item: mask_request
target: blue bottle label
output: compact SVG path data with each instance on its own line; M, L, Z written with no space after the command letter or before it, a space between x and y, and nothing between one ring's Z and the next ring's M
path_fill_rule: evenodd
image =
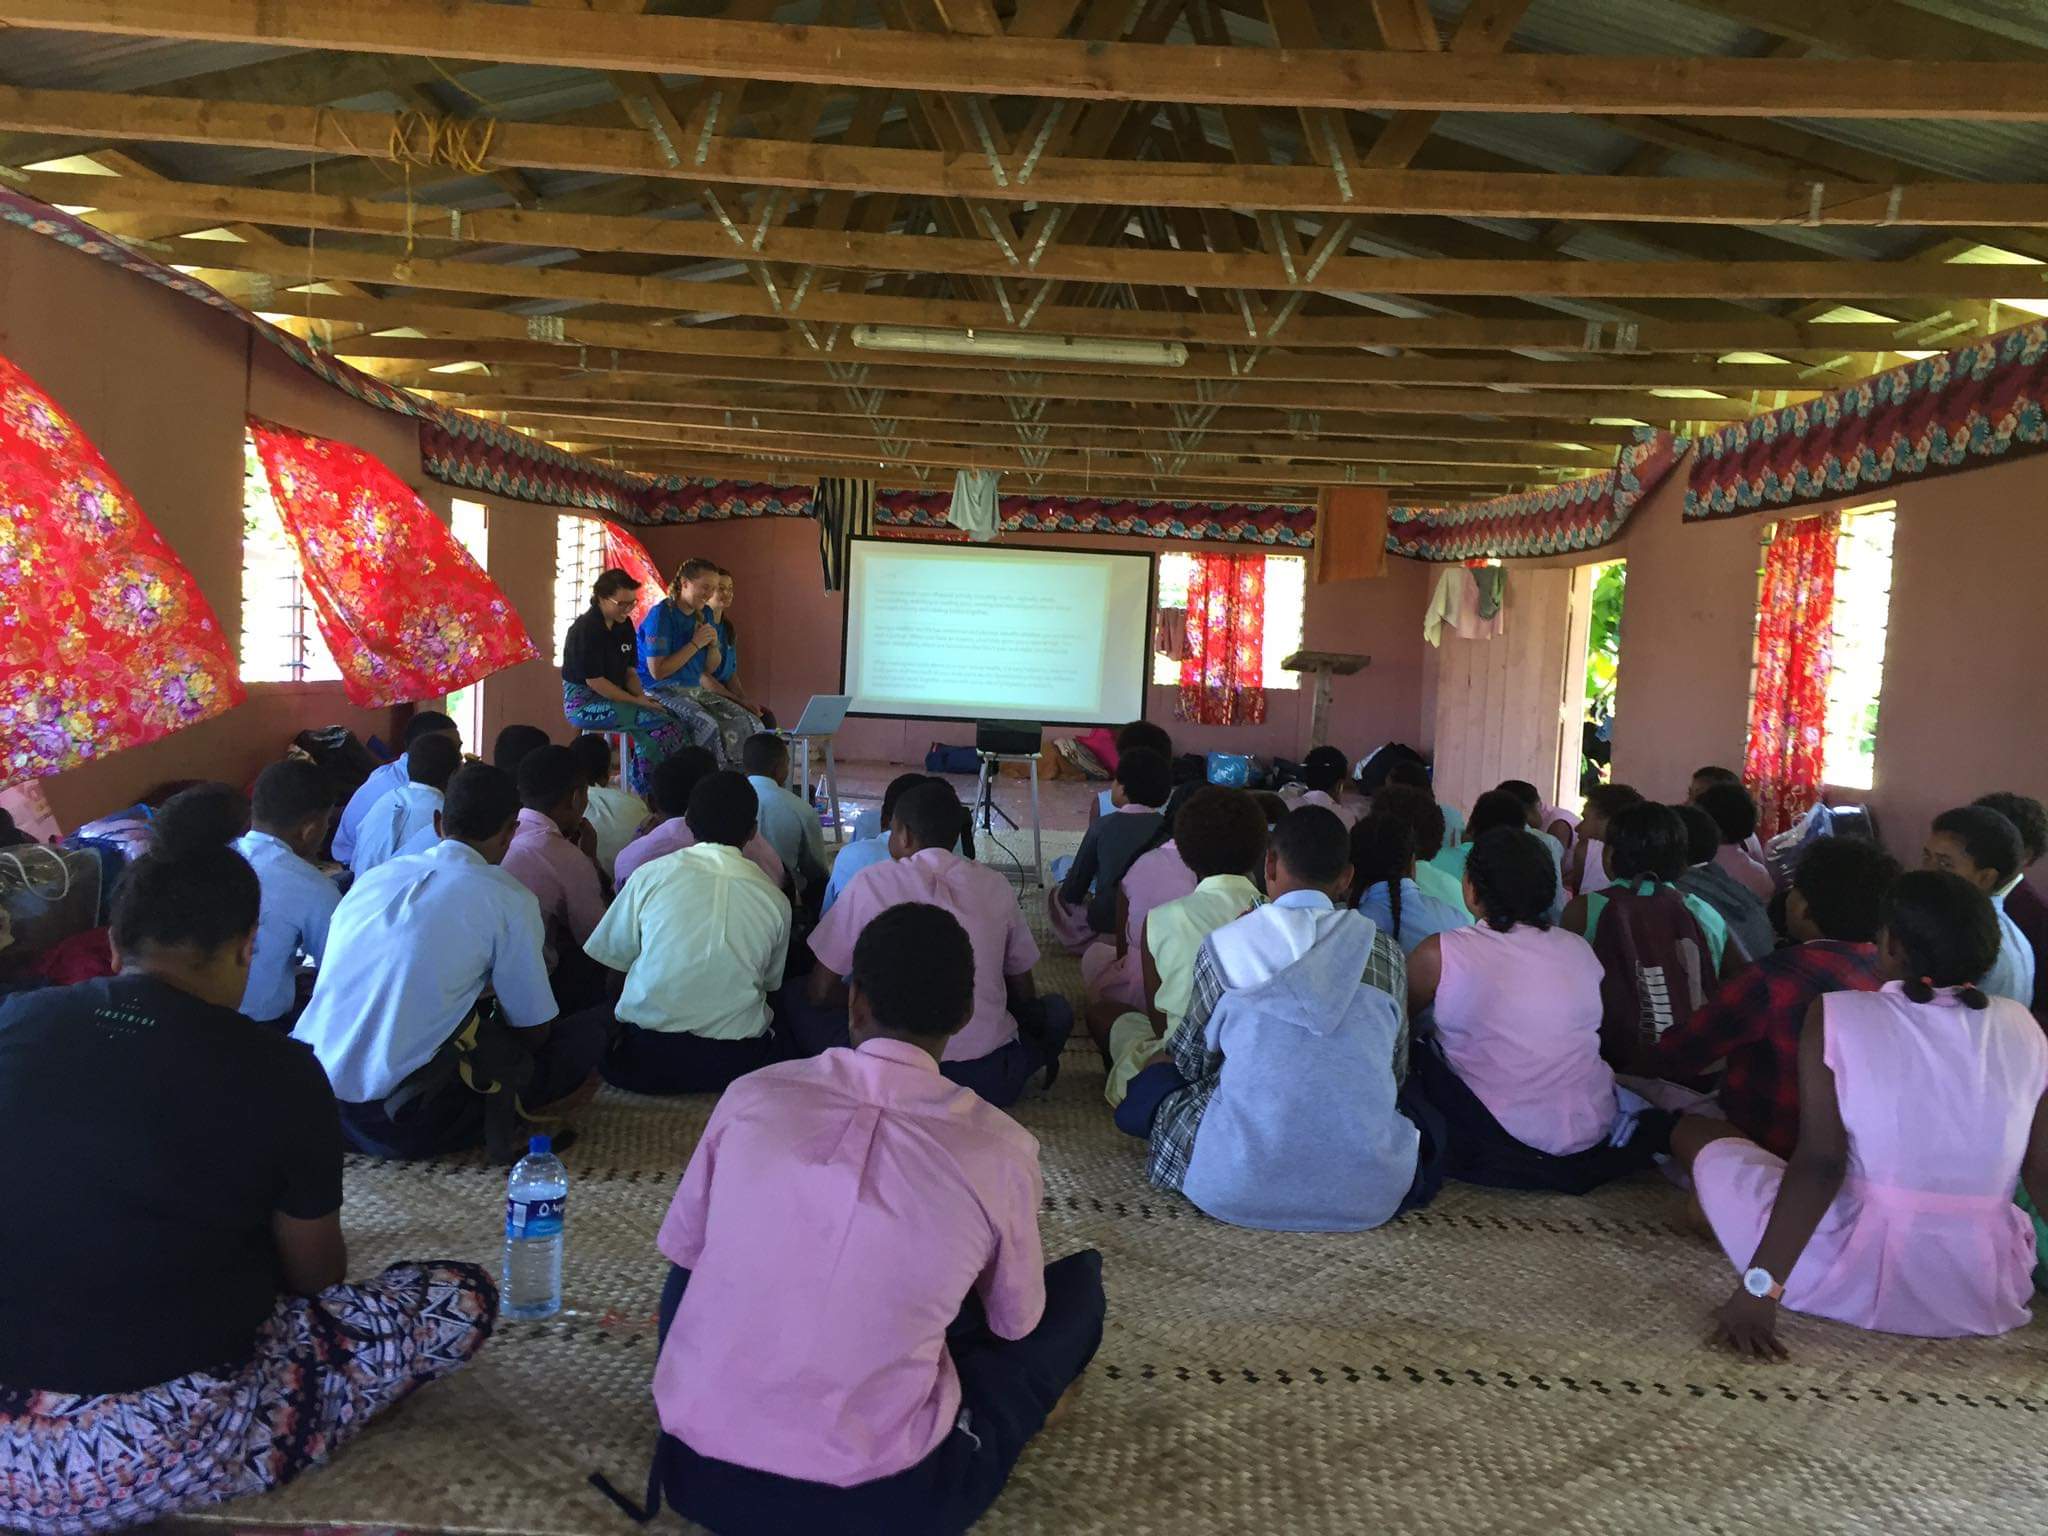
M535 1200L523 1201L508 1198L506 1215L507 1237L515 1240L553 1238L563 1233L566 1197L553 1197Z

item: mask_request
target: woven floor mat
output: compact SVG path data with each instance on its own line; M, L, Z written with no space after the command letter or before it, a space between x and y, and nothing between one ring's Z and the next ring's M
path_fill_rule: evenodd
M1101 1248L1111 1305L1106 1339L1074 1414L1029 1451L983 1530L997 1536L1221 1536L1225 1533L1536 1532L1726 1531L2039 1533L2048 1517L2048 1323L1991 1342L1911 1341L1788 1317L1789 1365L1749 1366L1703 1348L1706 1317L1732 1286L1728 1265L1686 1226L1683 1197L1652 1175L1580 1200L1451 1188L1431 1207L1372 1234L1308 1236L1229 1229L1145 1184L1139 1145L1114 1131L1086 1043L1070 1049L1058 1087L1016 1111L1043 1144L1047 1253ZM710 1107L708 1100L657 1101L606 1092L569 1157L572 1179L566 1315L542 1324L507 1324L471 1369L424 1391L321 1470L279 1493L185 1523L247 1526L392 1525L405 1530L620 1536L631 1526L584 1481L597 1468L637 1497L655 1425L648 1395L660 1274L652 1238ZM356 1272L402 1256L497 1260L503 1172L460 1159L426 1166L350 1162L345 1215ZM1040 985L1072 993L1072 961L1050 946Z

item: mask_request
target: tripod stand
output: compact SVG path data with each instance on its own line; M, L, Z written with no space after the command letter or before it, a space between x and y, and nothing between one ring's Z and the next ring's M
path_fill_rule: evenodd
M978 753L980 768L970 825L1006 854L1021 884L1044 885L1038 765L1042 754L1002 754L984 751ZM993 826L997 817L1010 831L1022 831L1021 825L996 802L995 791L1001 763L1019 762L1029 764L1033 847L1032 867L1027 871L1022 862L1003 842Z

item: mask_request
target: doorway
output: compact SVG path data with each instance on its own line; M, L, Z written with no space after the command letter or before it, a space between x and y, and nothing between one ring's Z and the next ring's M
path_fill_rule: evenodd
M1554 804L1577 807L1593 785L1609 781L1620 661L1621 626L1626 594L1626 560L1616 560L1579 566L1573 573L1566 694L1561 702L1558 798Z

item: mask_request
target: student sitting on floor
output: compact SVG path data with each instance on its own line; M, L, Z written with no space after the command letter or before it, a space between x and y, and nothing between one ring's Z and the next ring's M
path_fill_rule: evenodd
M1155 907L1148 915L1138 938L1146 1000L1145 1009L1116 1016L1105 1031L1097 1032L1100 1016L1088 1022L1109 1069L1104 1093L1112 1108L1120 1104L1132 1079L1153 1055L1164 1049L1186 1012L1192 993L1194 964L1201 942L1209 933L1249 911L1265 899L1251 876L1265 865L1267 826L1258 802L1246 791L1207 785L1189 798L1174 823L1178 852L1198 881L1191 894Z
M1631 786L1619 784L1599 784L1588 789L1578 836L1571 848L1564 867L1565 887L1569 897L1605 889L1611 882L1606 863L1605 844L1611 819L1630 807L1644 803L1644 797Z
M1826 992L1875 990L1882 982L1876 943L1886 894L1900 872L1899 865L1876 844L1850 837L1816 840L1800 857L1784 907L1791 946L1772 950L1722 983L1702 1008L1664 1033L1642 1065L1644 1075L1679 1082L1697 1081L1719 1062L1726 1064L1715 1095L1721 1111L1738 1131L1771 1152L1789 1158L1798 1139L1798 1057L1800 1033L1811 1005Z
M392 859L356 882L337 909L312 999L293 1033L317 1053L339 1100L344 1133L358 1150L385 1157L427 1158L485 1143L493 1157L516 1157L527 1144L526 1116L549 1133L595 1095L605 1034L567 1021L550 1029L557 1012L544 961L542 917L533 894L499 867L515 831L520 800L510 775L481 764L466 767L452 779L439 821L445 839L423 854Z
M588 832L583 815L586 791L583 771L572 749L551 744L526 755L515 777L521 804L513 837L500 868L533 893L540 906L544 925L544 953L560 1013L576 1013L601 1001L604 982L601 970L583 954L583 946L606 912L606 897L600 873L587 848L571 838Z
M1444 822L1443 846L1451 846L1466 840L1466 824L1464 814L1456 807L1437 799L1431 769L1421 763L1404 760L1393 764L1388 771L1383 786L1422 791L1438 803Z
M717 1531L855 1536L958 1536L994 1503L1022 1451L1077 1383L1100 1343L1105 1309L1100 1255L1090 1249L1045 1266L1039 1227L1042 1181L1033 1137L941 1074L950 1039L976 1015L981 958L952 915L926 903L900 903L864 924L849 964L850 1048L779 1065L738 1080L717 1103L660 1230L656 1246L673 1267L661 1301L662 1337L653 1390L662 1429L652 1486L685 1518Z
M1332 811L1349 828L1359 820L1359 803L1344 798L1349 772L1349 760L1339 748L1326 745L1314 748L1306 754L1301 766L1301 778L1306 790L1295 801L1296 806L1316 806Z
M1702 898L1679 890L1675 882L1685 872L1689 843L1684 824L1671 807L1644 801L1619 812L1605 828L1606 861L1615 882L1603 890L1579 896L1564 911L1562 927L1589 940L1603 965L1605 1005L1603 1046L1609 1061L1628 1071L1664 1031L1683 1022L1705 1002L1707 992L1739 963L1728 952L1726 920Z
M1558 814L1547 804L1534 784L1524 780L1508 779L1501 782L1495 789L1514 798L1524 807L1526 826L1552 849L1562 874L1564 852L1570 837L1559 837L1554 829ZM1565 828L1567 835L1577 823L1576 817Z
M1990 969L2002 938L1989 899L1979 885L1953 874L1933 870L1902 874L1887 894L1880 947L1887 984L1878 992L1831 992L1811 1004L1799 1041L1799 1135L1790 1162L1747 1140L1728 1122L1688 1116L1672 1135L1673 1151L1690 1166L1700 1206L1742 1282L1715 1315L1714 1336L1738 1353L1776 1359L1786 1353L1776 1334L1779 1305L1875 1331L1931 1337L2001 1334L2027 1323L2035 1252L2032 1227L2012 1199L2022 1181L2038 1205L2048 1192L2048 1041L2023 1007L2007 998L1988 998L1971 980Z
M707 748L684 747L654 767L650 789L651 825L624 848L613 866L614 889L622 890L633 872L647 862L695 844L686 817L689 800L698 782L716 770L716 758ZM757 830L743 851L777 889L787 889L787 876L781 861Z
M258 877L240 856L218 844L175 857L149 854L128 867L112 915L119 976L26 994L0 1005L0 1157L23 1174L8 1189L7 1257L0 1265L0 1527L40 1532L100 1531L140 1525L277 1487L330 1457L379 1413L472 1358L493 1328L497 1292L483 1268L450 1262L398 1263L365 1283L349 1284L341 1220L343 1155L332 1092L311 1054L235 1012L246 989L261 899Z
M1729 850L1722 827L1700 804L1689 804L1674 808L1686 829L1688 866L1675 883L1680 892L1706 902L1725 920L1736 959L1745 965L1769 954L1776 946L1776 935L1766 903L1717 857ZM1738 847L1733 849L1739 858L1747 859Z
M335 883L310 862L324 844L333 819L333 791L325 772L307 760L287 760L270 764L255 781L252 828L232 844L257 872L263 898L247 987L240 1008L248 1018L288 1033L310 990L301 995L302 966L317 966L324 955L331 919L342 897Z
M1755 801L1743 784L1722 782L1707 784L1691 802L1710 817L1718 828L1721 844L1715 855L1714 863L1758 897L1766 905L1776 896L1776 883L1765 863L1749 851L1749 845L1755 842L1759 816Z
M494 741L491 759L492 764L509 774L516 775L519 765L530 752L550 744L551 739L546 731L530 724L514 723L502 728Z
M886 910L910 901L941 906L959 922L972 942L975 964L974 1009L970 1021L946 1042L942 1071L1000 1109L1014 1105L1034 1077L1044 1072L1047 1087L1057 1076L1060 1053L1073 1027L1072 1007L1062 996L1037 996L1032 971L1040 956L1008 877L953 852L967 817L951 785L941 780L921 785L900 797L890 835L891 860L862 871L810 936L809 945L818 963L808 976L806 1003L790 1020L797 1047L807 1055L846 1042L847 977L861 933Z
M1496 828L1475 843L1465 871L1466 903L1481 921L1427 938L1408 959L1410 1016L1434 1009L1431 1036L1417 1039L1412 1066L1417 1090L1444 1119L1448 1176L1483 1185L1583 1194L1617 1177L1649 1166L1670 1119L1618 1094L1613 1071L1601 1057L1602 965L1584 939L1550 923L1557 878L1548 850L1524 828Z
M175 855L232 844L249 833L252 823L252 802L241 790L215 780L191 784L170 797L158 808L150 824L150 851Z
M1353 877L1350 903L1397 942L1405 956L1432 934L1471 923L1472 918L1460 907L1454 908L1421 891L1414 877L1417 867L1415 832L1412 822L1376 801L1373 811L1351 830L1349 845Z
M1688 783L1687 803L1699 803L1708 790L1718 785L1743 785L1742 775L1725 767L1710 765L1695 770ZM1767 868L1767 854L1759 836L1754 831L1741 842L1741 848L1756 865Z
M446 787L462 762L457 738L444 734L431 734L414 743L406 755L408 782L383 797L363 818L358 828L351 868L358 878L394 857L426 851L440 838L434 824L443 806Z
M743 749L743 768L759 797L759 833L776 853L800 898L807 896L813 909L822 898L822 886L829 876L820 818L815 806L786 788L791 769L788 745L781 737L765 732L748 737Z
M1080 963L1090 1035L1104 1039L1117 1016L1146 1006L1142 956L1144 923L1153 909L1191 893L1198 882L1171 838L1135 859L1119 884L1117 931L1113 938L1098 939L1082 952Z
M603 1068L606 1081L630 1091L649 1094L718 1092L736 1078L777 1060L780 1052L771 1028L770 998L782 985L791 933L791 902L742 851L754 834L759 803L750 784L738 773L715 771L697 782L686 812L695 840L691 846L645 865L628 880L586 947L592 960L626 976L618 1002L601 1006L599 1026L615 1038Z
M1415 844L1416 866L1413 879L1421 892L1452 911L1462 912L1462 877L1447 874L1434 863L1446 844L1446 823L1444 809L1427 790L1390 782L1373 797L1369 814L1397 819L1410 828Z
M1122 754L1134 749L1141 748L1157 752L1171 764L1173 757L1171 737L1165 729L1149 721L1139 720L1126 724L1116 733L1115 745L1120 762ZM1098 791L1090 803L1088 829L1092 830L1102 818L1114 814L1116 807L1112 786ZM1051 871L1056 879L1063 876L1064 870L1056 869Z
M1149 1130L1148 1178L1158 1188L1180 1191L1208 1215L1235 1225L1293 1231L1368 1230L1432 1198L1441 1182L1439 1140L1425 1136L1396 1103L1408 1058L1405 963L1389 934L1345 905L1351 885L1346 828L1334 812L1311 806L1298 808L1276 829L1266 865L1269 902L1208 935L1198 952L1191 1005L1167 1052L1137 1078L1117 1115L1121 1127Z
M427 737L445 735L453 739L459 751L461 738L456 723L446 714L431 710L416 712L407 723L402 736L403 750L398 758L373 770L348 800L336 824L331 855L338 862L353 869L357 831L367 813L387 795L402 788L409 782L409 758L412 748Z
M828 912L854 877L862 871L889 858L888 830L893 827L895 810L903 794L927 782L945 782L919 772L911 772L897 776L887 787L879 808L881 835L857 841L842 847L833 859L830 876L821 905L821 913Z
M588 732L575 738L570 744L587 789L587 803L584 816L595 835L594 856L601 871L611 871L624 847L633 840L650 811L646 803L615 783L618 764L613 738Z
M1468 841L1443 847L1431 861L1437 874L1448 882L1455 882L1458 888L1458 907L1463 910L1463 875L1472 845L1487 832L1499 828L1527 830L1528 814L1522 802L1510 793L1499 790L1482 793L1474 803L1466 830Z
M1923 867L1958 874L1989 897L2001 939L1993 964L1976 981L1977 986L1993 996L2011 999L2031 1010L2035 988L2034 953L2020 929L2003 908L2006 894L2021 877L2025 849L2017 827L2000 813L1980 804L1951 810L1935 818L1923 852Z
M1166 758L1148 748L1134 747L1121 753L1112 792L1113 813L1096 821L1085 834L1076 857L1058 886L1047 892L1048 921L1053 932L1071 952L1078 954L1098 936L1114 932L1118 907L1117 895L1121 880L1131 864L1168 834L1162 811L1171 789L1171 766Z
M2010 820L2021 835L2023 860L2021 874L2009 885L2001 905L2007 919L2020 931L2034 959L2035 987L2031 1007L2037 1019L2048 1026L2048 902L2026 874L2048 851L2048 811L2038 799L2008 792L1983 795L1974 804L1993 810Z

